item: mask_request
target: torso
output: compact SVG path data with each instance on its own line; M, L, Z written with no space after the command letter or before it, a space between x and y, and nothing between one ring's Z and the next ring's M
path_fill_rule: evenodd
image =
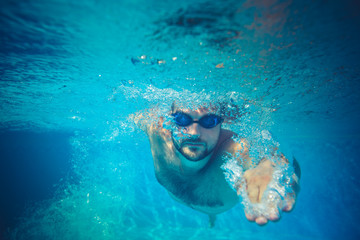
M196 210L209 214L217 214L228 210L238 203L238 198L236 192L232 190L226 180L221 166L223 163L223 157L234 140L230 139L232 135L230 131L222 130L220 143L216 148L212 157L209 162L205 167L195 174L189 175L184 175L181 169L179 157L177 151L173 146L170 140L163 134L153 134L149 135L152 153L154 161L155 172L157 179L168 191L171 197L180 202Z

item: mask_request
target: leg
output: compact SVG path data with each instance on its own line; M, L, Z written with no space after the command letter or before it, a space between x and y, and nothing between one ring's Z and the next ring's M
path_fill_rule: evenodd
M216 214L210 214L208 215L209 217L209 224L210 228L213 228L215 226Z

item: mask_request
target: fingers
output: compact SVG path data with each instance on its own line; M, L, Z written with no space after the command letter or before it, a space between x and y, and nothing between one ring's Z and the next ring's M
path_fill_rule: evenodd
M269 220L271 221L275 221L279 220L279 218L276 214L276 217L275 215L271 217L267 218L263 216L256 217L252 216L254 215L246 214L246 219L247 217L248 221L254 222L255 221L258 225L262 225L260 226L267 224Z
M268 221L265 217L261 216L257 218L256 218L255 222L259 225L265 225Z
M270 209L268 215L268 219L271 221L278 221L280 219L280 215L279 210L277 207L274 207Z
M296 198L296 194L291 192L286 192L285 196L281 195L277 188L272 189L270 186L268 193L267 191L268 185L272 179L273 169L270 161L264 161L256 168L245 171L243 176L245 180L246 184L246 189L248 200L248 208L245 212L246 218L250 221L255 222L259 225L265 225L269 221L278 221L280 218L280 212L283 211L287 212L293 210ZM269 195L264 196L263 197L264 193Z
M249 198L252 203L258 203L260 202L270 180L270 177L266 176L262 176L260 177L255 177L247 179L247 190Z
M269 206L268 204L268 207L266 211L261 214L257 215L256 212L256 206L254 210L251 211L256 213L252 213L251 214L249 210L245 210L245 215L248 220L252 222L256 222L257 224L261 226L267 224L269 220L270 221L278 221L280 218L280 209L276 206ZM294 206L295 202L295 199L296 198L292 197L284 200L285 204L281 210L287 212L292 210Z
M246 212L245 211L245 215L248 220L249 221L254 222L254 221L259 225L264 225L269 221L263 216L256 216L250 213Z
M248 196L251 202L254 203L258 203L259 201L260 188L259 187L257 184L248 184L247 189L248 187Z
M284 205L282 211L288 212L292 210L295 204L295 197L289 197L291 198L286 198L284 202L286 203Z
M252 177L253 173L253 170L249 170L245 172L244 177L246 180L246 185L248 196L251 202L254 203L258 203L260 200L259 196L260 194L260 189L259 182L257 177Z
M264 193L267 188L267 184L268 183L259 185L259 198L258 196L259 202L260 202Z
M254 222L254 221L259 225L265 225L268 221L268 219L267 218L263 216L255 217L255 216L251 214L245 213L245 215L248 220L249 221Z
M268 206L268 209L267 207L266 212L262 211L255 206L252 206L254 207L250 210L251 209L245 209L245 215L248 221L254 222L254 221L259 225L261 226L267 224L269 220L270 221L277 221L280 219L280 215L279 210L277 206Z
M249 198L252 203L257 203L261 201L263 194L272 178L272 174L271 171L265 170L267 171L263 171L264 166L270 165L267 167L270 168L271 162L267 161L261 164L265 165L263 166L262 167L260 172L259 169L252 169L245 171L244 176L247 185L246 185Z
M255 219L255 216L249 213L245 212L245 215L249 222L250 221L255 221L256 217Z

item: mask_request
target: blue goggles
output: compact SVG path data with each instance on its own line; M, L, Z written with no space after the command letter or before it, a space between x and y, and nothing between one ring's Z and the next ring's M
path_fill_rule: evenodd
M187 114L182 112L178 112L171 115L173 116L175 122L178 126L185 127L190 125L194 123L197 123L203 127L209 129L214 127L221 123L223 120L221 117L214 114L209 114L204 116L197 121L195 121Z

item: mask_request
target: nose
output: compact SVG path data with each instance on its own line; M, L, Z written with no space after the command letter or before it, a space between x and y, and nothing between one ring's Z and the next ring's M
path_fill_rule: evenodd
M187 134L191 135L193 137L200 137L200 128L198 123L194 123L190 125L185 128L187 130L185 130Z

